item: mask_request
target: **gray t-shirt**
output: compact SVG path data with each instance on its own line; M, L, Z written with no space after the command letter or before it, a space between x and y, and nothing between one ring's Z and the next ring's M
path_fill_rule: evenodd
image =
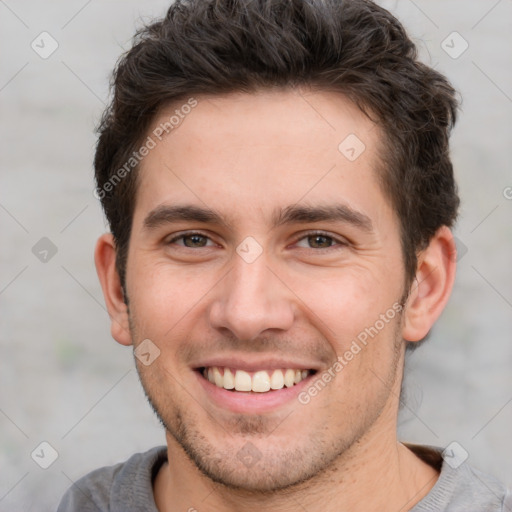
M146 452L133 455L126 462L107 467L100 468L84 476L69 488L62 499L57 512L158 512L153 495L153 481L163 463L167 461L166 446L158 446ZM512 494L497 480L470 467L466 462L455 469L442 460L440 448L406 444L408 447L429 464L441 470L440 476L430 493L409 512L512 512Z

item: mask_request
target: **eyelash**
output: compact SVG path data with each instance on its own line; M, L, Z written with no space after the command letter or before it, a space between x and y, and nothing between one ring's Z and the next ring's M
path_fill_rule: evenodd
M166 242L167 245L169 245L177 241L177 240L189 237L196 235L206 238L210 239L211 241L210 237L201 232L189 231L191 232L186 232L176 236ZM184 246L182 247L186 248L191 249L189 248Z
M311 247L310 249L318 251L321 249L324 251L334 250L338 250L342 247L345 247L349 245L347 241L333 236L328 233L321 231L311 231L302 234L300 238L296 239L294 243L296 243L304 239L315 236L321 236L330 239L335 245L324 248L316 249Z
M294 243L296 243L304 239L315 236L322 236L332 240L336 245L331 246L326 248L321 248L317 249L313 248L309 248L309 249L318 251L321 250L325 251L339 249L340 247L349 246L348 242L337 238L325 232L319 231L312 231L304 233L301 237L296 239ZM212 239L203 233L194 231L189 231L176 236L166 242L167 246L168 245L172 244L179 240L196 235L206 238L210 240ZM179 246L188 249L195 249L191 247ZM206 247L198 247L201 249Z

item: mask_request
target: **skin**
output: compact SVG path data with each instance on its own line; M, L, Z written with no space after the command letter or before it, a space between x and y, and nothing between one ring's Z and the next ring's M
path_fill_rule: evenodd
M164 464L153 485L158 510L239 511L296 511L300 505L309 511L408 511L433 488L438 474L397 440L396 431L405 342L423 339L448 301L455 274L454 243L450 230L442 226L419 257L416 279L406 287L397 216L378 183L381 133L377 127L341 94L314 91L280 90L199 98L192 112L144 158L141 168L127 262L126 287L130 309L124 304L115 262L115 247L110 233L98 239L95 260L111 320L112 335L120 344L137 346L148 338L160 349L160 356L148 367L135 360L145 392L166 429L169 464ZM294 400L264 414L234 413L210 401L193 370L199 360L218 355L295 357L325 371L350 348L352 340L407 295L404 312L395 316L307 405ZM295 222L274 227L272 219L275 210L293 205L322 206L342 203L371 220L371 231L345 221ZM144 218L163 204L204 206L219 213L224 222L212 224L189 219L145 229ZM367 147L352 163L337 148L349 134L355 134ZM249 235L262 247L262 254L251 264L240 257L235 248ZM247 468L236 454L250 442L261 458ZM158 114L154 126L168 119L177 105L172 105ZM204 237L170 240L188 230L199 231ZM308 237L308 232L321 230L328 238Z

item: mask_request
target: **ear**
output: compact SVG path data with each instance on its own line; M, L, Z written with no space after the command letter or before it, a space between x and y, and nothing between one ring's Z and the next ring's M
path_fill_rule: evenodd
M427 334L443 310L450 296L454 283L456 267L456 248L453 236L449 228L443 225L436 233L425 250L421 252L419 256L416 276L411 288L410 294L405 309L402 335L405 340L413 342L422 340Z
M116 341L123 345L131 345L132 343L129 326L128 308L124 301L124 296L116 266L116 249L112 233L105 233L98 239L95 250L95 263L97 272L102 288L107 308L111 321L111 334Z

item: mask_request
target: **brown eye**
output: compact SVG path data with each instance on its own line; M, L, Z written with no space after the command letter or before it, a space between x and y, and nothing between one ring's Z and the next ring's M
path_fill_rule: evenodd
M205 237L201 235L193 234L195 235L187 235L182 237L185 246L190 247L203 247L206 245L207 241L207 237Z
M200 233L185 233L180 235L176 236L168 241L167 244L170 245L174 244L182 247L193 248L199 248L208 247L214 245L210 238Z
M342 247L348 244L342 239L335 238L325 233L319 232L314 232L312 233L308 233L297 241L296 245L302 248L311 249L333 249Z
M330 237L323 235L311 235L307 237L310 247L315 248L327 248L331 246L333 241L334 240Z

